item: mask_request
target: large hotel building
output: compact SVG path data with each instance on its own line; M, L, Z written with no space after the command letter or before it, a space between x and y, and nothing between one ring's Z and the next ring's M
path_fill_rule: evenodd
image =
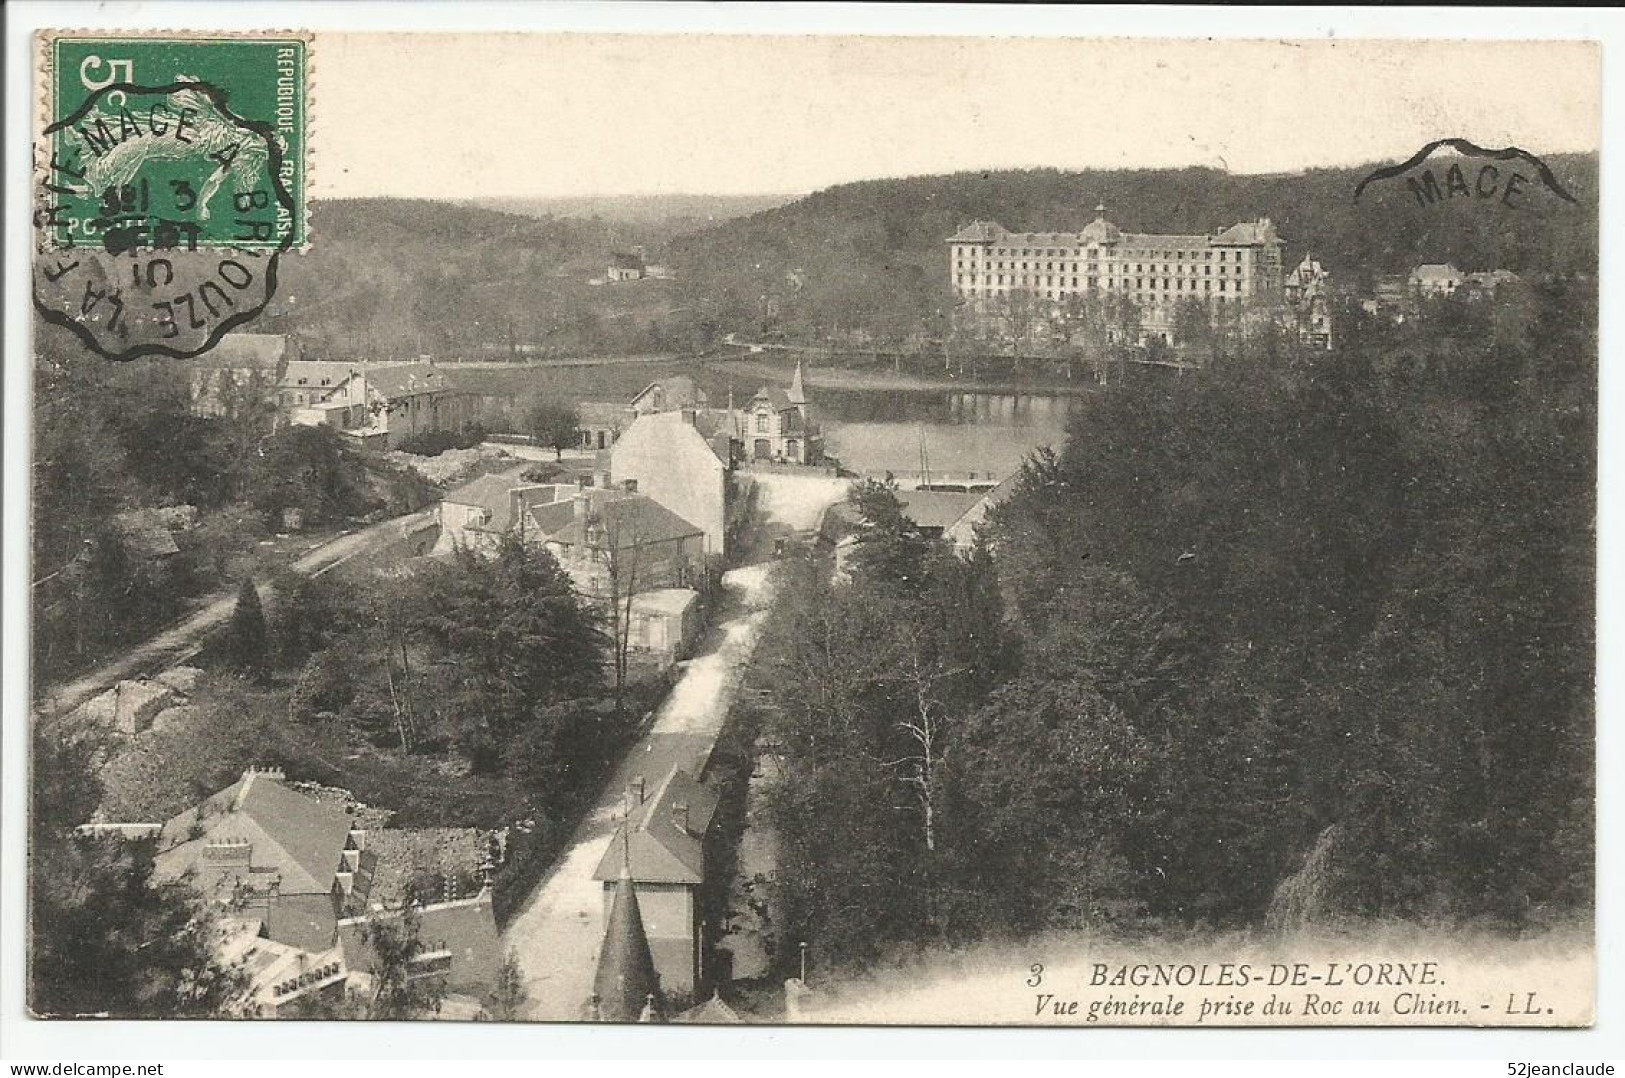
M1228 303L1256 296L1279 296L1282 288L1282 242L1268 218L1237 224L1211 235L1169 235L1125 233L1104 219L1104 206L1096 206L1096 219L1078 233L1013 233L992 222L976 221L949 239L952 285L973 310L987 314L996 310L989 302L1022 290L1044 300L1059 302L1072 295L1090 293L1127 295L1137 303L1144 335L1172 339L1173 311L1180 301L1191 299Z

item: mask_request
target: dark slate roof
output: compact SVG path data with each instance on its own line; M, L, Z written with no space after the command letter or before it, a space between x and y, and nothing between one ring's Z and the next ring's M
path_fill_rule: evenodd
M661 409L670 410L692 407L703 407L708 401L707 395L699 389L693 378L685 375L676 375L649 384L632 398L632 406L653 394L659 393L661 397Z
M309 390L332 390L354 374L362 370L362 365L348 362L295 360L288 363L278 387L282 389Z
M364 372L369 389L388 400L425 393L456 391L456 384L436 367L426 363L415 363L392 366L368 368Z
M575 508L572 497L558 502L532 506L529 513L531 534L536 538L549 539L570 524L574 518Z
M278 878L281 895L331 893L353 819L342 807L320 803L287 788L273 772L247 772L240 780L164 824L159 843L159 870L163 878L176 878L195 868L200 888L208 890L238 876L240 870L209 868L203 860L205 846L229 839L251 843L251 868L256 878ZM192 838L194 825L201 826L202 835Z
M643 257L634 253L615 252L611 256L610 265L616 268L627 269L643 269L645 265Z
M445 979L449 989L473 995L487 995L495 989L504 958L489 891L474 897L418 907L419 926L418 933L424 955L442 951L449 952L452 963ZM401 910L390 910L346 919L338 922L338 937L343 947L347 967L353 971L367 973L373 970L374 952L364 938L365 927L371 921L401 917Z
M658 998L659 982L634 886L625 872L618 872L616 889L594 979L594 988L601 1020L609 1022L634 1022L639 1020L651 994Z
M630 421L632 413L628 405L610 402L582 401L575 406L578 424L583 427L602 427L618 429Z
M596 517L614 538L617 548L628 548L704 535L702 530L645 495L624 495L614 491L588 490L591 506L591 516L588 521L573 520L548 537L552 541L574 546L584 543L591 517Z
M442 500L456 504L482 507L491 514L491 520L479 530L504 533L515 525L515 508L549 504L565 493L557 484L527 484L517 480L511 473L497 473L479 477L447 493Z
M274 941L290 945L312 953L321 952L333 946L337 922L337 910L333 896L326 894L293 894L278 896L276 901L268 903L264 917L267 936Z
M765 399L774 411L779 412L788 410L794 406L786 390L775 387L763 387L757 391L752 402Z
M931 491L909 491L899 490L896 495L903 508L903 513L922 529L945 529L961 519L966 512L983 498L983 494Z
M1257 221L1238 223L1223 231L1211 241L1216 245L1255 245L1279 242L1279 238L1268 218L1261 218Z
M633 877L639 882L698 884L702 882L704 870L703 843L716 809L716 797L686 771L674 767L650 797L631 811L629 844ZM621 871L622 846L619 832L595 872L595 879L605 881L618 878ZM673 812L678 806L686 806L688 822L686 829L678 826Z

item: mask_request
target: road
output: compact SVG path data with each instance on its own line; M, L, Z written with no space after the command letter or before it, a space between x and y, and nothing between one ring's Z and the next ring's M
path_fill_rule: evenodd
M204 606L175 625L85 675L49 690L37 708L41 716L65 716L120 681L140 676L183 662L196 655L209 635L227 622L236 603L236 590L219 592L207 600ZM433 519L435 507L339 536L312 549L291 563L289 569L305 576L318 575L356 556L403 539L407 533ZM273 593L267 585L260 585L262 598L270 598Z
M630 749L550 871L504 932L504 947L516 954L528 993L527 1018L540 1021L577 1020L590 994L604 928L602 886L592 875L609 846L622 811L623 791L632 779L642 774L652 788L675 765L700 773L712 750L774 594L770 563L759 562L728 571L723 578L728 615L711 630L705 651L688 662L677 684L657 711L647 734ZM759 503L767 525L763 532L803 531L814 527L824 507L843 496L847 482L822 476L758 475Z

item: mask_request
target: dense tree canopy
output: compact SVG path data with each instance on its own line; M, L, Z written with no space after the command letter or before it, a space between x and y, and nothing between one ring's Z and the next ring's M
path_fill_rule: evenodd
M1195 376L1132 375L1077 414L1062 450L1036 454L991 522L987 547L961 562L924 541L886 489L868 484L853 494L862 522L844 585L819 558L786 567L786 601L769 622L763 647L776 707L768 729L786 757L772 815L784 846L779 878L791 927L831 961L862 960L884 946L1082 925L1240 925L1262 923L1282 882L1296 880L1318 838L1336 833L1316 865L1317 916L1393 917L1525 927L1591 911L1596 306L1586 280L1553 280L1488 304L1438 303L1401 327L1351 318L1336 353L1301 351L1281 340L1254 339Z

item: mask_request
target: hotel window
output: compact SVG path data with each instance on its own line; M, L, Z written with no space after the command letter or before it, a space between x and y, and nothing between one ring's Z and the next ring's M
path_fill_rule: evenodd
M1219 283L1220 292L1225 292L1227 282L1222 280Z
M1204 281L1204 292L1211 292L1212 288L1212 281Z

